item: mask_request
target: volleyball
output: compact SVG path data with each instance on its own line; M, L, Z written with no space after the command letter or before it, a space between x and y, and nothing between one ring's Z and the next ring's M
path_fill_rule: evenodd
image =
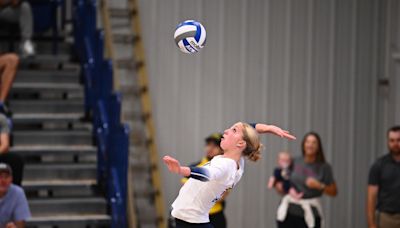
M206 42L206 31L203 25L200 23L194 20L187 20L177 25L174 35L175 42L176 44L182 52L192 54L192 53L196 53L202 48L203 48Z

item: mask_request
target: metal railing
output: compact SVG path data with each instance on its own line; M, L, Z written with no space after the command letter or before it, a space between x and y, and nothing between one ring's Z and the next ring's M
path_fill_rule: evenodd
M121 109L121 94L113 92L113 72L112 61L104 58L104 34L102 30L98 30L96 26L96 0L74 0L73 9L74 44L77 55L83 68L82 74L84 83L85 101L85 111L88 116L92 116L93 122L93 133L97 146L98 152L97 156L98 168L97 175L98 185L105 194L110 208L111 222L111 228L123 228L127 227L127 219L126 215L127 207L127 184L128 162L129 140L129 131L127 125L121 123L120 117Z
M100 0L100 11L102 23L102 27L105 33L105 57L112 60L115 64L117 62L115 57L112 28L111 27L110 16L109 9L110 11L109 5L107 0ZM127 203L127 212L128 226L132 228L136 228L138 223L136 213L136 209L134 205L134 200L133 183L132 176L130 171L128 171L128 180ZM118 67L113 67L113 75L114 91L120 91L120 81Z

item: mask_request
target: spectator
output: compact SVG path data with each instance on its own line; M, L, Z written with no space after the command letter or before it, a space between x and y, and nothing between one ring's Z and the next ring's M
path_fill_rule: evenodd
M389 153L377 159L370 169L368 183L367 212L368 224L369 228L400 228L400 149L400 126L394 126L388 130L387 137Z
M27 200L24 192L22 188L18 186L12 184L12 170L8 165L4 163L0 163L0 228L25 228L25 221L31 216Z
M20 186L22 181L23 171L23 167L24 165L23 160L19 155L15 154L9 152L10 138L9 136L10 132L9 124L5 115L0 113L0 163L6 163L10 165L12 169L14 174L13 177L13 183Z
M7 97L10 89L14 80L16 74L17 68L19 61L19 59L17 55L13 53L6 53L8 54L4 54L0 55L0 112L7 113L9 111L6 106L5 103Z
M22 38L20 47L22 56L25 57L33 56L35 53L34 46L31 40L33 32L33 23L32 10L30 5L28 2L19 0L0 0L0 23L5 23L19 24L21 36Z
M300 199L303 197L303 193L298 193L294 187L290 179L291 178L291 174L293 170L293 160L291 155L287 152L279 152L277 161L278 165L279 166L275 168L273 174L269 179L268 184L268 188L274 188L276 184L278 182L282 184L284 194L289 194L295 199Z
M302 195L302 199L295 199L289 194L283 198L277 212L278 228L304 228L313 227L318 228L322 227L323 221L322 207L319 198L324 194L331 196L337 196L337 188L333 176L331 167L325 160L322 144L319 135L312 132L305 135L302 144L302 152L303 156L293 160L293 170L290 179L295 189ZM277 183L275 186L279 193L284 194L282 183Z

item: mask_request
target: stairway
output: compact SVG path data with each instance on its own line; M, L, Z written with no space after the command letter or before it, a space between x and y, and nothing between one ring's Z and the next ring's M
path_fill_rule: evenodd
M164 202L162 195L158 165L159 158L157 154L155 142L155 135L151 111L149 92L147 81L147 74L139 73L145 71L145 65L143 56L138 56L137 51L144 48L141 42L140 31L137 31L136 25L139 21L137 3L131 0L118 0L114 1L106 0L102 0L100 4L102 17L103 28L105 32L106 48L107 57L113 60L114 64L114 70L113 68L115 90L119 91L123 94L122 111L122 116L123 122L129 124L131 130L130 137L130 147L129 151L130 155L129 166L131 188L129 194L130 203L134 203L128 213L135 218L130 222L131 226L136 226L144 228L166 227L164 215Z
M91 122L84 121L83 87L80 81L80 67L77 63L71 62L69 54L55 56L39 54L36 58L22 61L9 97L9 107L13 114L12 146L9 152L19 154L25 158L24 178L22 184L28 198L29 205L33 216L27 223L27 227L38 228L45 227L72 228L109 227L110 217L107 213L107 202L103 195L96 189L96 148L93 143L92 128ZM62 44L71 50L69 44Z

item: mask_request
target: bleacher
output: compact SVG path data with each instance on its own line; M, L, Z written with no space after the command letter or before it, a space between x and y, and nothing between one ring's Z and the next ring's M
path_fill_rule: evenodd
M96 27L96 1L86 0L63 1L59 0L32 1L35 24L35 34L34 39L38 53L32 58L22 59L17 75L8 99L8 104L12 113L11 119L13 123L11 153L17 153L24 157L25 165L23 187L27 195L33 217L27 222L27 227L116 227L120 228L127 227L126 208L127 171L128 167L129 128L120 121L121 105L121 95L113 92L112 62L103 58L103 32ZM19 34L6 29L0 32L1 49L17 51Z

